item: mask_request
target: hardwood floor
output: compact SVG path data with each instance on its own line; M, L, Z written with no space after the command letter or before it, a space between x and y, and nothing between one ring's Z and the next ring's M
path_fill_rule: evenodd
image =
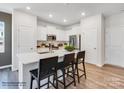
M102 67L101 68L94 65L88 64L86 64L87 77L86 81L84 78L81 78L81 80L80 84L77 84L77 86L75 88L80 89L97 89L95 88L102 89L108 89L113 88L111 89L122 88L123 90L124 86L124 68L120 68L108 65L105 65ZM71 86L68 88L73 88L75 87Z
M86 80L83 76L81 79L80 84L77 83L76 87L75 87L72 85L67 88L69 89L111 89L109 88L114 89L124 89L124 68L121 68L109 65L105 65L102 67L101 68L91 64L86 64L87 78ZM0 70L0 88L9 88L9 89L13 88L15 89L19 87L15 86L3 86L2 82L10 82L8 81L14 82L18 82L18 78L17 77L18 73L17 72L13 72L9 69L2 69L4 70ZM68 83L71 79L70 78L66 78L67 80ZM60 83L59 85L60 87L58 88L63 88L63 87Z

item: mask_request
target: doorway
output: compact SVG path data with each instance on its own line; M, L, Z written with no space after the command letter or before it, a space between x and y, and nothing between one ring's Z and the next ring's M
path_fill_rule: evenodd
M0 47L1 45L0 59L0 68L3 67L7 67L5 66L11 65L11 61L12 57L11 52L12 54L11 50L12 51L11 47L12 41L11 39L12 35L12 15L7 13L1 12L0 13L0 17L1 27L2 25L0 33L1 40L0 44L1 42Z

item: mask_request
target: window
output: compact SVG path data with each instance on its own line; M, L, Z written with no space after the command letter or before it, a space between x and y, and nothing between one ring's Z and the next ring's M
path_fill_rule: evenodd
M5 38L4 33L4 29L5 27L4 22L0 21L0 53L1 53L5 52L4 45L5 45L4 36Z

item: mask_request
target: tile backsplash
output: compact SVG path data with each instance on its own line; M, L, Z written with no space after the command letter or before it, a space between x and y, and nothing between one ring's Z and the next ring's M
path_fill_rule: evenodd
M37 48L49 48L49 44L51 44L53 48L59 49L60 48L65 47L63 46L68 44L68 42L66 41L46 41L38 40L37 43Z

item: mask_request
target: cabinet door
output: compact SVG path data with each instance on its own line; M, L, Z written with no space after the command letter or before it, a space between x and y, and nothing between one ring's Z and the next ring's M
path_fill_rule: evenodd
M61 30L57 30L57 41L62 41L62 39L63 35Z
M68 41L68 38L66 32L67 31L63 31L63 36L62 37L63 41Z
M67 41L67 37L66 32L65 32L62 30L58 30L58 41Z
M46 40L46 37L47 29L48 28L44 27L39 26L38 29L37 36L37 40Z
M34 34L35 35L34 31L32 26L21 25L19 28L18 35L18 40L19 38L18 43L18 53L25 53L30 52L34 52L36 44L35 46L36 43L35 38Z

